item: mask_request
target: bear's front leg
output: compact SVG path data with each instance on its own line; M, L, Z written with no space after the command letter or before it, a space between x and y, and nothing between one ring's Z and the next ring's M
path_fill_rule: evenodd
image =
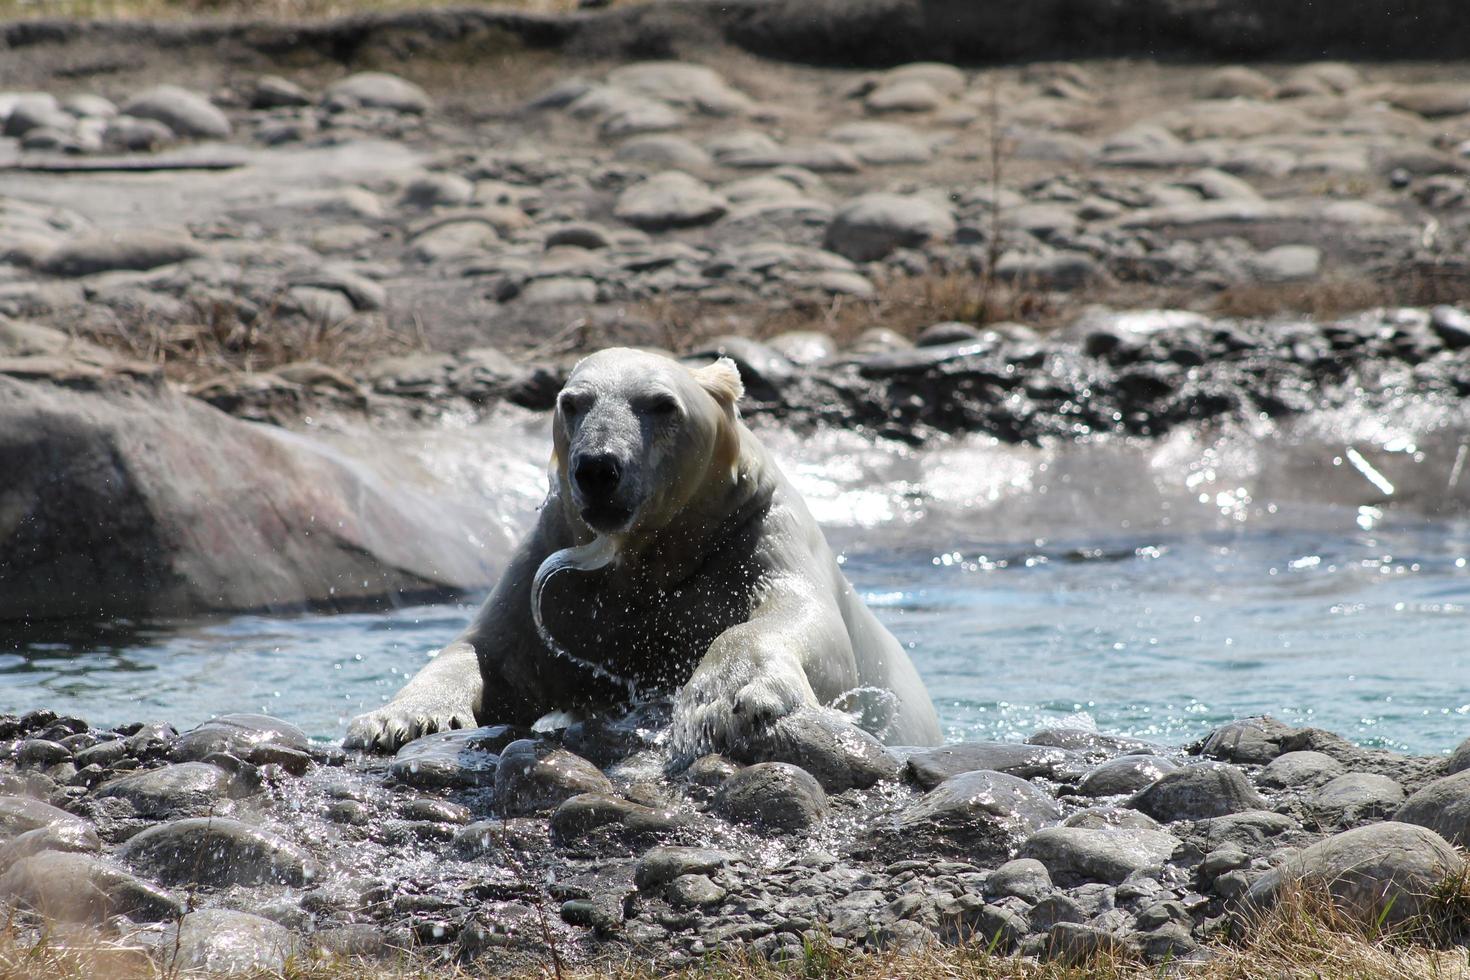
M416 674L388 704L358 716L351 721L343 747L351 750L393 752L406 742L434 732L475 727L484 685L475 649L462 639L445 648Z
M837 611L796 592L763 603L749 621L728 629L717 638L676 698L673 729L673 750L678 757L688 761L708 752L736 750L754 735L803 708L820 705L807 664L819 664L823 673L852 674L852 653Z

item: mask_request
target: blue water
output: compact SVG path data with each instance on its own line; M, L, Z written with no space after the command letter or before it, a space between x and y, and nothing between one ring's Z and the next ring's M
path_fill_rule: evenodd
M1356 531L1285 531L1251 526L1200 533L1144 532L1022 544L970 541L947 530L943 551L926 542L923 528L864 551L861 531L834 534L847 573L887 625L906 644L932 693L949 737L1019 739L1048 724L1082 724L1179 745L1234 717L1261 713L1333 730L1364 744L1425 753L1446 752L1470 734L1470 525L1461 520L1414 519ZM473 606L448 603L350 615L243 616L200 623L75 627L1 637L0 711L46 706L106 725L138 720L166 720L182 728L229 711L262 711L294 721L320 739L339 739L350 716L385 699L466 621Z

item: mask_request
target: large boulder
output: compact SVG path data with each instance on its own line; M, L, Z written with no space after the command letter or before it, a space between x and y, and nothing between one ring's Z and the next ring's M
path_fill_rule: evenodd
M507 549L501 533L474 508L458 506L406 480L390 482L366 464L309 437L240 421L155 383L110 377L66 385L22 381L0 374L0 515L0 619L160 615L353 603L374 597L480 589L495 579Z
M1200 820L1250 810L1265 808L1265 802L1241 770L1234 766L1216 763L1205 763L1185 767L1169 772L1134 796L1128 805L1163 823L1181 820Z
M921 196L886 193L869 193L854 199L838 210L826 232L826 248L850 259L863 262L880 259L898 248L919 248L933 241L949 240L954 234L957 226L949 210Z
M1431 829L1458 846L1470 848L1470 770L1465 770L1429 783L1412 794L1395 813L1393 819Z
M1298 885L1310 890L1325 890L1340 907L1370 923L1399 924L1434 910L1436 892L1447 878L1463 871L1464 860L1442 836L1424 828L1393 821L1349 830L1313 844L1257 879L1246 894L1249 902L1260 909L1276 902L1288 888Z
M47 850L20 860L0 878L0 898L23 904L52 920L71 921L99 921L112 915L125 915L137 922L163 921L177 918L183 907L175 897L106 860L91 854L56 850Z
M122 859L169 884L221 887L232 884L253 885L269 883L301 886L317 878L320 870L307 851L276 834L226 817L196 817L155 825L129 839L117 852Z

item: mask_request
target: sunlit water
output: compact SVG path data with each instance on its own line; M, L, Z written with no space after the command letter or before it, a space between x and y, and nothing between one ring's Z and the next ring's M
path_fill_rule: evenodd
M848 575L893 632L909 647L951 737L1021 739L1038 728L1065 722L1180 744L1233 717L1262 713L1331 729L1362 743L1418 752L1444 752L1470 735L1470 527L1462 427L1407 412L1396 428L1378 419L1324 418L1281 432L1028 450L973 440L919 452L894 446L872 447L850 432L811 440L772 432L767 438L826 527ZM339 739L351 715L381 702L466 622L473 604L445 604L345 615L243 616L200 623L54 627L1 637L0 711L47 706L103 724L154 718L185 727L228 711L262 711L296 722L320 739ZM498 501L495 519L525 525L538 494L540 423L524 419L496 445L527 446L520 469L458 472L462 491ZM424 442L417 454L469 453L484 430Z

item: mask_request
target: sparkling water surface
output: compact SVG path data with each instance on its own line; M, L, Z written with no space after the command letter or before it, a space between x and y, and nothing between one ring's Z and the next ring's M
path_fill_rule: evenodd
M827 532L848 576L915 659L950 738L1022 739L1041 727L1066 723L1181 745L1232 718L1261 713L1330 729L1363 744L1423 753L1445 753L1470 735L1470 523L1457 459L1466 455L1458 436L1413 443L1375 423L1376 444L1351 431L1267 445L1258 438L1040 450L974 442L937 452L873 446L850 434L821 440L768 437ZM384 701L469 619L476 604L470 601L351 614L245 615L198 622L37 626L0 632L0 711L46 706L103 725L163 719L183 729L226 711L261 711L295 722L319 739L339 739L350 716ZM487 488L507 525L530 522L540 463L529 455L509 509L504 489ZM466 471L466 486L488 477Z

